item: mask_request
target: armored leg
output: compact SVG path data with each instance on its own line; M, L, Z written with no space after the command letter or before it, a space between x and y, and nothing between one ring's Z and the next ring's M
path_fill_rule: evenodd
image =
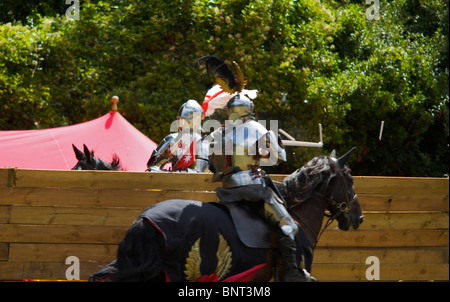
M269 223L279 228L277 232L278 247L281 259L284 269L284 281L289 282L300 282L311 281L311 278L307 272L299 267L296 260L296 245L294 240L295 235L298 231L298 227L286 209L281 199L274 193L270 200L265 200L264 209L264 216Z
M280 227L284 234L288 236L292 240L294 240L295 236L298 231L298 228L295 222L287 211L282 200L273 192L271 200L265 200L264 209L264 216L267 221L271 224Z

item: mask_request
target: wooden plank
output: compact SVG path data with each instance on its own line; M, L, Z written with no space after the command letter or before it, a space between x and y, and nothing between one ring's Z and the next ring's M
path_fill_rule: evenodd
M436 194L434 195L413 195L409 194L401 195L366 194L358 194L358 199L360 203L361 207L364 211L436 211L449 212L449 194L441 195Z
M15 172L15 186L20 187L52 187L115 188L156 189L163 188L177 190L209 190L213 191L221 183L211 183L212 173L197 173L193 174L177 173L122 172L119 173L111 171L77 171L55 170L39 170L17 169ZM358 194L367 193L372 194L376 193L383 194L413 194L448 195L449 178L397 177L379 177L355 176L355 188ZM283 180L287 175L281 175L271 174L270 176L275 180Z
M117 226L130 226L131 224L145 208L111 208L101 207L94 208L82 207L38 206L12 206L10 215L9 223L14 224L21 224L54 225L58 224L69 225L94 225ZM359 230L422 229L449 229L449 214L436 212L408 213L371 213L365 213L365 222L360 226ZM329 230L338 228L336 220L330 225ZM323 219L323 226L327 220ZM0 214L2 209L0 206Z
M14 206L11 210L10 224L22 224L69 225L93 225L116 226L125 226L129 227L144 209L114 208L89 208L67 207L44 207Z
M5 223L9 223L10 213L10 206L6 206L0 205L0 224Z
M92 207L97 206L118 207L122 206L142 208L161 201L178 198L210 202L219 200L215 192L192 191L167 191L153 190L119 189L115 190L109 189L96 189L70 188L66 189L54 188L4 188L0 187L0 205L30 205L43 206L47 205L76 206L81 207L85 206ZM361 206L364 211L437 211L448 212L449 204L447 195L382 195L360 194L358 195Z
M32 262L12 261L14 262L6 261L0 261L0 280L5 281L18 281L38 279L51 280L66 280L65 273L69 266L64 263L66 262ZM106 263L80 262L80 280L88 280L89 276L102 268Z
M83 243L106 244L117 244L123 239L128 227L112 226L80 226L58 225L30 225L8 224L0 224L0 242L9 242L40 243Z
M448 195L449 191L448 184L449 186L449 178L439 178L417 177L375 177L359 176L354 178L355 191L359 194L366 193L375 194L373 193L382 194L404 194L409 195L413 194Z
M0 243L0 261L3 261L8 260L9 256L9 250L10 244L8 243Z
M434 248L370 248L344 248L334 247L330 248L318 247L314 253L314 264L322 263L361 264L370 256L375 256L379 258L381 264L448 264L449 251L448 247ZM11 243L8 256L8 244L4 244L0 244L0 252L3 245L5 251L2 260L17 261L46 262L54 262L63 261L70 256L77 256L81 262L108 262L115 259L118 245L80 244L53 244L43 243L39 244L21 243Z
M449 245L449 230L367 230L347 231L347 232L331 229L333 230L326 230L319 241L317 246L326 247L420 247L444 247Z
M220 183L211 183L211 174L201 173L197 174L126 172L119 173L108 171L78 171L44 170L16 170L16 187L60 187L83 188L146 189L187 190L207 190L214 191L215 187L220 186ZM427 196L440 195L439 199L446 208L444 211L448 211L448 178L402 178L370 177L355 177L355 187L358 194L369 194L367 195L382 194L385 198L389 205L397 204L395 199L400 195L405 194L408 196L413 196L419 194L425 197ZM274 175L270 175L275 179L282 179L287 175Z
M433 280L438 281L449 281L449 264L386 264L384 265L380 264L380 281L429 281ZM312 271L312 275L322 281L367 281L365 273L369 266L364 264L313 264Z
M0 242L50 243L84 243L107 244L118 244L123 238L128 227L124 226L87 226L83 225L79 226L65 225L32 225L10 224L0 224ZM317 246L328 247L400 247L414 246L437 247L448 246L448 230L370 230L350 231L346 232L338 230L326 230L319 242Z
M81 188L142 189L192 190L193 191L214 191L217 186L221 186L220 183L211 183L212 174L208 173L165 173L143 172L127 172L105 171L77 171L55 170L31 170L21 169L16 171L16 187L49 187L72 188Z
M374 229L386 228L389 229L424 229L444 229L449 230L449 213L430 213L426 212L412 213L404 212L406 213L397 213L373 214L368 214L368 218L367 223Z
M318 247L314 252L314 264L323 263L360 264L365 262L368 256L377 256L381 264L448 264L449 256L449 247L426 248L414 247L406 248L402 247L386 248L387 247L371 248L370 247L362 248L328 247Z
M208 202L218 200L217 196L215 192L190 191L172 191L125 189L112 190L108 189L88 189L78 188L74 189L46 188L0 188L0 205L19 205L42 206L65 206L88 207L112 207L145 208L151 205L165 200L174 199L183 199L204 201Z
M61 243L53 244L44 243L42 244L20 243L11 243L10 246L9 257L9 261L49 262L64 262L70 256L75 256L79 258L80 262L110 262L116 258L118 244L111 245L103 244L102 245L96 244L65 244Z
M38 206L55 205L78 206L99 206L98 195L98 190L69 189L47 188L17 188L0 188L0 205L29 205Z
M0 168L0 187L11 187L15 185L15 174L18 168L12 167L9 168Z
M428 195L444 195L448 196L449 192L449 178L413 177L390 177L368 176L353 176L356 194L391 194L395 195L402 194L411 195L415 194ZM284 179L287 175L279 174L269 174L273 180L280 181Z
M360 225L359 230L377 230L408 229L412 230L421 229L449 229L449 213L431 212L405 212L399 213L369 212L364 214L364 222ZM338 224L334 223L335 227Z
M0 168L0 187L8 187L10 184L10 178L11 172L9 171L13 170L13 175L14 173L14 169L10 168Z

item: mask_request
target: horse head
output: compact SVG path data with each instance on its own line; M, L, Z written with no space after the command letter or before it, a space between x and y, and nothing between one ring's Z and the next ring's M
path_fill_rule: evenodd
M347 162L355 148L353 148L342 156L337 158L334 150L329 158L336 164L336 175L333 181L333 185L330 184L328 191L325 196L329 196L329 204L328 209L331 213L331 217L335 217L338 221L338 225L341 230L347 231L351 226L355 229L357 229L364 219L359 201L353 185L354 181L347 166Z
M287 177L279 188L285 198L289 209L298 223L308 230L310 241L317 242L321 234L320 229L322 227L323 215L328 216L330 224L336 218L340 229L346 231L350 229L350 226L356 230L363 221L362 211L353 185L353 179L346 164L354 148L344 155L338 158L334 150L329 157L325 156L319 156L314 158L305 165ZM326 209L331 214L325 214Z
M89 150L85 144L83 144L84 149L84 153L82 152L72 144L75 155L78 161L77 164L70 170L108 170L119 171L123 169L121 169L120 160L116 154L113 155L113 159L111 163L108 163L103 160L98 158L94 156L94 152Z

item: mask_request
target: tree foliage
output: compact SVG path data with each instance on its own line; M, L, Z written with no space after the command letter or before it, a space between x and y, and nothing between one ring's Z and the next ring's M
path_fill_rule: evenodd
M68 20L59 1L18 6L18 1L2 2L0 20L0 114L0 130L56 127L90 120L106 113L111 106L110 99L113 94L120 97L119 110L131 123L157 143L166 135L180 105L188 99L201 101L213 82L193 65L198 57L212 54L239 64L248 78L248 89L258 89L260 93L255 102L258 119L278 120L281 128L300 140L318 141L318 123L323 124L324 150L288 147L289 162L268 171L288 173L313 156L336 149L339 155L356 145L357 151L350 164L355 175L443 176L448 173L449 138L448 57L448 0L406 0L380 1L380 20L366 20L366 1L346 0L186 0L147 1L129 0L99 1L82 0L79 20ZM384 121L383 135L379 141L380 121Z

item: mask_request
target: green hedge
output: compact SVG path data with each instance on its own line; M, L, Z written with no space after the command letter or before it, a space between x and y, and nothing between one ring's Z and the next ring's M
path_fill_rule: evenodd
M369 6L364 1L334 0L246 0L222 1L190 0L142 1L134 0L94 1L82 0L79 20L67 20L59 2L28 8L30 12L20 11L10 3L2 4L0 35L0 130L43 128L74 124L95 118L108 112L112 94L120 97L119 110L131 123L157 143L166 135L180 105L191 97L202 103L206 91L214 82L193 66L196 58L211 54L239 63L248 79L247 89L259 89L260 94L255 104L258 119L279 120L279 126L300 140L318 141L318 122L323 125L325 149L288 148L289 161L268 171L288 173L315 155L336 149L339 154L356 145L357 151L350 164L354 175L442 176L448 173L449 138L448 97L448 0L410 0L380 1L380 20L366 20L365 11ZM381 120L384 124L382 140L378 140Z

